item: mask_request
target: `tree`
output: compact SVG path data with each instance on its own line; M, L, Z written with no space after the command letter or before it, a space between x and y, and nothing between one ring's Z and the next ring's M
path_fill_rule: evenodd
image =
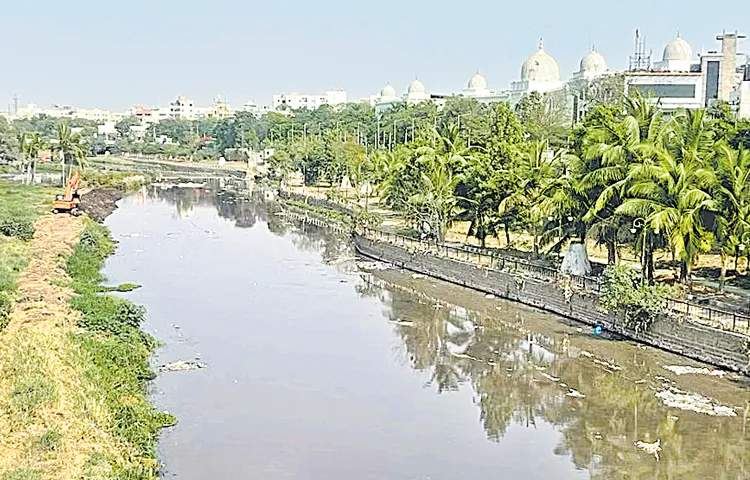
M680 264L679 280L689 284L693 265L700 252L706 249L707 227L704 214L718 212L718 203L712 194L718 180L710 162L712 133L708 128L704 110L683 112L667 125L664 145L655 144L650 146L648 161L633 166L628 177L627 199L617 209L617 213L644 218L644 223L656 234L663 233Z
M66 164L74 165L78 165L81 169L85 169L86 163L86 154L87 148L79 134L73 132L66 123L62 123L57 126L56 136L52 142L54 150L58 152L61 160L62 174L62 182L64 187L67 180L66 173Z
M513 178L513 188L509 196L501 201L499 207L499 213L503 214L514 208L522 214L523 220L532 236L532 251L535 258L539 257L540 238L550 206L551 197L560 180L558 175L560 171L559 167L565 154L562 150L553 151L548 149L546 143L542 141L533 142L510 173Z
M39 133L32 133L30 134L21 134L20 141L24 157L27 163L26 176L27 183L30 184L34 182L36 170L36 165L40 151L46 148L46 143Z
M717 224L717 239L719 243L722 260L720 280L720 289L724 287L726 276L728 255L735 255L735 270L737 269L736 260L739 253L739 246L743 243L743 239L750 228L750 151L742 147L736 150L725 144L721 144L718 149L717 175L718 185L717 200L719 204L720 220Z

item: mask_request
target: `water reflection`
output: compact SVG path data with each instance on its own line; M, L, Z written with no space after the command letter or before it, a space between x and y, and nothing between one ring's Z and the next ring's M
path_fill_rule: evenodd
M503 302L485 300L479 296L440 285L432 288L433 292L460 302L470 300L472 309L440 300L425 293L409 277L397 272L378 272L369 277L369 287L361 294L376 296L385 302L388 316L405 346L404 358L414 369L430 372L431 382L427 385L440 393L456 390L463 384L471 385L487 437L499 443L511 424L533 428L540 419L554 425L564 434L554 454L569 456L577 468L588 469L592 478L750 478L750 444L747 433L747 390L724 379L721 389L723 401L746 407L735 418L721 418L665 407L654 393L672 385L659 361L669 356L625 342L607 342L581 335L574 327L545 323L541 314ZM634 446L637 441L654 442L658 440L661 447L658 460ZM703 387L716 394L714 382L707 382Z
M358 271L358 281L349 282L361 298L377 300L398 344L395 353L402 364L424 375L424 390L442 396L457 396L470 389L486 439L499 444L507 441L514 427L537 431L550 424L561 434L553 452L540 449L539 458L553 456L566 459L594 479L668 479L691 478L750 479L750 443L747 430L748 388L733 380L696 375L679 377L664 369L662 365L694 363L678 357L623 341L608 341L588 335L580 326L567 324L555 317L432 280L393 270L360 272L352 247L346 239L332 231L282 217L279 206L258 192L228 181L205 181L205 186L186 188L173 186L148 188L141 192L143 202L163 202L173 204L179 218L189 217L200 206L214 206L220 217L243 229L262 225L275 235L290 240L298 250L320 254L324 261L346 272ZM697 393L736 408L736 417L716 417L665 406L655 394L668 388ZM660 444L659 459L634 445L639 441ZM535 458L522 458L517 460L533 470Z

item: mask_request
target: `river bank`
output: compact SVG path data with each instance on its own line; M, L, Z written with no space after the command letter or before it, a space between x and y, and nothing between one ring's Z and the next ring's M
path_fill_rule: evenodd
M498 271L495 254L483 255L481 250L464 247L453 252L453 259L447 247L444 255L432 245L390 234L379 235L375 230L371 236L362 230L354 235L354 242L357 252L367 257L392 264L402 268L548 311L590 325L599 325L609 331L630 339L720 367L750 375L750 337L694 321L688 304L670 304L669 313L662 314L646 331L639 331L629 326L617 312L603 313L598 304L598 286L595 279L573 278L560 282L554 271L527 263L519 270L520 261L514 261L510 269L506 269L504 262ZM351 210L324 199L310 199L308 208L335 212L339 215L352 215ZM285 201L297 206L304 201L296 195L287 193L279 196ZM736 321L745 319L730 313L729 326L734 331L738 326ZM707 309L709 320L713 321L711 309ZM686 313L680 310L687 306Z
M100 293L104 279L99 272L115 247L106 229L87 217L41 214L48 206L48 191L27 187L12 187L19 191L37 193L39 199L38 217L33 223L33 237L15 245L26 259L15 278L15 288L8 290L12 305L6 328L0 333L0 437L0 473L2 479L37 479L110 478L151 479L157 477L156 442L159 429L174 422L174 417L156 412L146 398L146 381L154 377L147 363L157 342L138 330L145 311L127 300ZM83 207L93 218L102 219L115 208L114 202L123 195L118 190L94 191L84 195ZM17 202L17 208L24 208L25 202Z

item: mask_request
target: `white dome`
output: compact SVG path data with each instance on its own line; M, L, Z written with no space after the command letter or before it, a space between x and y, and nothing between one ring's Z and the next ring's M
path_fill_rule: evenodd
M521 73L521 80L535 82L556 82L560 81L560 71L559 66L555 59L544 51L542 41L540 41L538 50L523 63Z
M397 93L394 87L389 83L380 91L380 96L385 98L389 98L396 97Z
M485 78L478 72L470 78L468 82L467 88L470 90L487 90L487 82Z
M416 80L412 81L408 88L408 93L410 94L417 93L422 94L426 92L426 90L424 84L418 79L414 79Z
M606 62L603 56L594 50L592 49L588 54L583 57L580 63L580 72L597 73L601 73L607 71L607 67Z
M689 61L693 59L693 51L690 45L678 35L676 39L669 43L665 48L663 54L663 61Z

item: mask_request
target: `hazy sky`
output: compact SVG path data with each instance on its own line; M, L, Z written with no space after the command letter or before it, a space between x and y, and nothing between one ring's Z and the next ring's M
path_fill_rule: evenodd
M559 61L564 78L577 69L580 58L593 43L612 68L625 68L632 48L635 28L641 28L656 59L678 30L697 52L719 48L714 36L724 30L750 34L747 0L724 0L724 11L711 10L718 2L691 0L609 0L427 1L244 0L122 0L117 2L78 0L8 0L0 13L1 34L0 107L5 109L17 92L22 105L31 102L44 106L60 103L121 110L134 104L165 105L180 93L191 97L199 104L208 104L216 93L227 96L234 107L252 99L259 103L270 103L273 92L296 91L313 93L336 88L346 89L351 99L378 91L389 80L401 93L417 75L431 92L457 91L477 69L486 76L491 88L503 88L518 77L523 60L534 51L539 38L544 37L546 50ZM744 40L739 49L749 51L750 45Z

